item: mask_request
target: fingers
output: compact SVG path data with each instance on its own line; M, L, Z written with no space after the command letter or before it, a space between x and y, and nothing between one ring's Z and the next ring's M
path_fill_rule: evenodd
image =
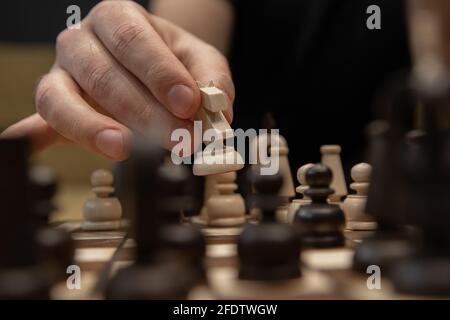
M180 60L195 80L206 85L212 80L216 86L224 91L229 101L227 112L224 114L231 123L233 116L233 111L232 106L235 96L235 89L227 60L223 54L213 47L167 21L154 16L149 17L155 30L164 37L166 42L172 51Z
M37 114L34 114L12 125L0 134L0 138L10 138L26 136L30 137L32 144L32 152L38 152L55 143L61 141L61 142L66 140L58 134L55 130L53 130L41 116Z
M57 57L59 66L69 73L88 96L105 109L105 111L113 116L121 122L131 127L137 127L141 122L145 122L145 118L149 115L151 107L151 98L148 92L124 69L116 62L97 39L91 33L84 33L73 30L69 30L64 32L58 36L57 45Z
M77 86L66 72L57 68L42 79L37 88L36 95L36 107L40 115L48 124L51 128L67 139L76 143L90 150L100 154L112 160L122 160L127 157L131 133L126 127L114 120L97 112L84 101L81 96Z
M41 80L36 93L36 105L39 115L34 115L8 128L1 137L28 134L34 138L37 150L55 142L64 140L74 142L113 160L121 160L127 158L131 135L130 129L145 132L149 127L158 126L162 131L162 145L170 149L175 143L169 139L175 129L184 128L193 133L192 119L200 104L200 94L195 80L207 84L211 80L224 91L229 99L229 105L225 116L231 122L234 88L227 61L220 52L167 21L150 15L141 7L131 2L107 1L100 3L90 14L84 28L64 31L57 39L57 60L51 72Z
M196 112L200 103L200 95L195 81L178 58L174 55L158 33L153 28L138 6L130 2L114 2L101 2L91 13L93 30L103 44L120 63L133 74L149 89L153 96L175 116L185 119L191 118Z
M190 121L181 119L174 116L131 74L117 62L96 38L91 34L82 34L72 29L58 37L58 47L57 54L59 63L76 81L87 95L91 98L102 108L101 113L106 113L121 123L136 131L145 132L149 127L160 125L162 132L162 145L168 148L171 144L170 135L175 128L188 128L192 126Z

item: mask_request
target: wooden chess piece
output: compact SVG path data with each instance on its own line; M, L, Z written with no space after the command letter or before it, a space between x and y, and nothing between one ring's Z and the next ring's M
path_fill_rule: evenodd
M297 179L300 185L296 188L296 192L301 196L301 198L297 198L292 201L289 206L288 211L288 222L292 223L296 212L302 204L310 204L311 199L303 193L310 187L306 183L306 171L314 165L311 162L300 167L297 171Z
M207 211L206 204L208 200L212 194L217 193L215 175L208 175L204 177L203 203L203 204L199 214L196 216L194 216L190 219L193 223L202 225L206 225L208 220L208 216Z
M202 123L202 138L206 130L213 130L218 137L216 140L207 145L203 151L197 153L194 158L193 171L194 175L203 176L223 173L240 170L244 167L244 162L240 154L235 151L233 147L227 146L223 141L233 137L233 132L223 113L227 108L227 100L223 91L213 85L215 84L211 81L208 86L199 85L201 96L201 105L195 118Z
M55 211L56 207L53 201L55 195L57 191L57 182L55 174L50 168L42 166L36 166L31 169L29 174L31 183L32 204L32 211L36 226L38 229L37 233L38 255L38 259L43 262L56 267L58 272L55 272L59 279L65 278L67 267L72 264L75 251L74 243L69 232L63 229L49 226L50 215Z
M340 155L341 151L341 147L338 145L323 145L320 149L321 155L322 153L321 163L327 166L331 169L333 177L330 187L334 190L334 193L330 195L329 201L336 203L342 201L342 198L347 195L347 187L344 174Z
M277 210L277 219L281 222L288 223L288 209L291 198L295 196L295 191L291 172L288 158L289 150L286 139L277 132L275 133L272 127L268 127L268 134L261 134L251 142L250 148L252 156L256 158L251 161L257 162L254 165L260 168L268 169L276 163L279 171L283 178L283 184L280 190L279 198L280 197L279 207ZM274 126L274 121L270 115L266 115L265 120L268 126ZM257 217L259 214L257 210L253 209L251 213L252 216ZM264 154L266 151L258 150L267 146L267 153L268 154ZM261 159L261 151L267 158L266 160Z
M356 191L356 194L351 194L347 196L343 203L342 208L346 217L346 228L350 230L376 230L376 223L373 217L367 214L365 210L366 206L371 170L372 169L370 165L366 163L361 163L354 166L351 170L351 176L354 181L350 186L350 188Z
M279 159L279 171L283 178L283 183L279 193L280 200L280 204L277 210L277 218L280 222L287 223L288 221L288 210L290 199L295 196L295 191L292 176L288 159L289 150L286 139L279 135L275 135L271 134L271 139L272 143L269 148L271 156L278 155ZM273 137L278 140L277 143L273 144Z
M93 172L91 176L92 191L96 194L96 197L88 199L84 205L83 211L84 219L82 226L83 230L93 230L97 231L102 230L116 230L120 228L121 224L122 209L120 203L116 197L112 196L114 191L113 184L113 176L111 172L103 169L100 169Z
M161 200L160 205L162 226L160 231L161 245L166 249L181 259L187 268L192 268L193 278L196 283L206 282L206 272L204 266L204 260L206 249L206 242L202 233L197 227L180 223L183 210L190 209L193 205L193 198L189 193L189 172L185 167L178 165L166 164L157 171L157 178Z
M414 237L409 236L404 227L405 221L405 190L401 176L402 167L399 162L402 157L399 153L402 148L394 141L391 125L386 121L379 120L370 124L368 129L369 141L369 153L370 161L373 166L365 211L376 219L377 227L375 234L366 238L356 247L353 262L353 269L360 272L366 272L368 266L376 265L386 272L397 262L413 254L415 250Z
M397 291L409 294L449 297L450 293L450 278L448 274L450 267L450 144L450 131L448 125L443 123L441 119L448 119L450 83L450 76L447 72L445 79L439 79L424 86L413 87L418 95L418 99L423 102L426 114L424 126L427 133L408 132L406 145L402 150L401 165L404 181L405 195L409 217L408 221L420 230L420 244L413 253L398 261L391 268L391 279ZM416 85L420 85L419 79L413 79ZM392 123L397 129L402 123Z
M306 171L306 183L310 186L304 193L312 199L310 204L302 205L295 214L294 219L294 225L298 228L302 243L305 247L333 247L343 245L345 241L343 233L345 225L345 218L344 214L338 205L327 203L328 196L334 192L329 186L332 180L332 171L326 166L322 164L317 164Z
M260 210L262 217L260 224L247 224L238 238L237 246L239 261L239 269L237 273L234 267L226 268L219 268L209 274L209 286L214 297L221 299L265 299L269 296L273 299L293 299L325 297L334 291L334 283L326 276L319 272L307 269L301 270L300 261L300 240L295 227L289 224L277 223L276 212L280 202L279 193L282 183L282 176L279 172L274 175L262 175L257 166L248 171L255 189L256 193L249 196L253 206Z
M280 224L276 222L276 211L279 205L280 200L278 194L282 184L282 177L280 174L270 175L260 175L257 168L253 168L252 173L252 180L257 192L254 197L256 206L261 210L263 218L262 222L258 225L247 225L241 234L238 239L238 253L240 262L239 273L239 278L246 280L285 280L297 278L301 275L299 266L300 252L300 244L297 233L291 225L285 224Z
M105 291L105 298L110 299L152 300L159 299L186 299L190 286L194 283L192 271L185 267L182 259L166 258L167 249L161 244L161 223L163 199L160 198L159 184L156 178L164 159L164 152L152 136L147 139L135 141L133 145L130 157L127 161L125 170L129 178L128 199L130 206L134 208L131 233L136 241L135 259L133 264L118 271L109 282Z
M2 205L0 212L0 218L2 222L2 232L0 232L0 299L14 299L18 300L31 299L48 299L50 290L54 277L49 269L36 257L36 245L35 240L36 230L31 205L32 201L28 171L29 141L24 138L15 138L13 139L0 139L0 175L3 181L0 185L0 201Z
M203 176L238 171L244 167L244 162L241 156L233 147L224 145L218 143L212 142L202 151L196 154L194 160L193 171L194 175Z
M207 225L214 227L228 227L241 225L246 222L245 208L245 204L244 200L240 194L235 192L237 188L236 179L236 172L230 172L226 173L220 174L214 176L215 186L215 192L212 193L207 201L205 206L207 218Z
M29 171L29 178L31 182L31 194L33 201L33 216L38 227L44 227L48 225L50 219L50 215L55 212L57 208L54 202L54 198L56 195L58 187L57 182L56 174L51 168L44 166L33 166Z

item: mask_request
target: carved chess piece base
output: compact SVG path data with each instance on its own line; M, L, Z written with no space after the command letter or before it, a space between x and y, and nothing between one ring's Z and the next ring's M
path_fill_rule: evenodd
M102 231L115 230L120 229L121 225L120 221L114 221L94 222L84 221L82 224L82 229L88 231Z

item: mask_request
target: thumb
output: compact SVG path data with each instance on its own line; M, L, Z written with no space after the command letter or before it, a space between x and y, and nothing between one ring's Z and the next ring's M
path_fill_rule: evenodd
M198 48L192 47L189 54L185 56L185 60L183 62L193 78L203 84L208 84L211 80L214 84L214 86L224 91L227 102L227 108L224 114L228 121L231 123L233 118L233 104L235 97L235 88L232 79L231 73L226 59L219 51L212 47L203 43L199 43Z

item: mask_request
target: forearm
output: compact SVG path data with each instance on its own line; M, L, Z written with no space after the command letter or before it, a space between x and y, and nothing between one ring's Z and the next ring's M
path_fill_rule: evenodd
M227 54L230 44L234 20L234 14L233 9L228 0L150 0L150 8L151 12L172 22L183 28L208 43L214 46L223 53Z

